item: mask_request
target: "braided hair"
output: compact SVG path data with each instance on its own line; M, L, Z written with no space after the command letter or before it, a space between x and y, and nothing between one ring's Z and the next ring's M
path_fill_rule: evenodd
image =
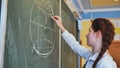
M102 47L100 52L94 63L92 68L95 68L98 62L102 57L106 51L109 47L111 43L114 38L114 34L115 34L113 25L112 24L109 20L102 18L98 18L93 21L91 26L95 33L96 32L100 30L102 34Z

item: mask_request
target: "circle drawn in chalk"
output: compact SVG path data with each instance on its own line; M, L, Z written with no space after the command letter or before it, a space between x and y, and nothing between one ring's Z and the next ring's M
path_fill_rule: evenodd
M43 5L39 4L41 3L37 1L39 0L35 0L35 1L32 6L31 8L30 19L30 27L29 25L30 29L30 38L32 43L32 47L34 48L32 48L36 53L38 55L41 57L44 57L45 58L49 56L53 51L55 44L54 39L50 39L53 38L54 38L54 28L49 26L52 25L52 21L50 21L51 14L52 15L54 15L53 10L49 1L50 0L44 1L46 0L40 0ZM46 9L44 5L48 5L49 7L47 8ZM45 32L49 32L51 34L45 34ZM48 12L46 11L47 9L48 11ZM42 23L41 21L42 19Z
M40 39L38 42L38 40L34 43L33 48L38 55L42 57L48 57L52 52L54 48L55 43L53 43L45 39Z

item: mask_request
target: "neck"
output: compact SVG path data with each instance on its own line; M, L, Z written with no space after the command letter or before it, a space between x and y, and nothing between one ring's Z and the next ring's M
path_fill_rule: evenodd
M101 39L97 39L95 44L92 48L92 52L93 54L98 53L102 52L101 51L102 45L102 40Z
M93 54L98 53L100 53L101 49L102 48L92 48L92 52Z

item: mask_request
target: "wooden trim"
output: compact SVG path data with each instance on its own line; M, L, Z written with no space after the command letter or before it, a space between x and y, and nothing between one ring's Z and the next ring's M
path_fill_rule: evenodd
M113 58L113 59L117 64L117 68L120 68L120 53L119 55L120 47L120 40L114 40L111 44L110 49L109 47L110 54Z

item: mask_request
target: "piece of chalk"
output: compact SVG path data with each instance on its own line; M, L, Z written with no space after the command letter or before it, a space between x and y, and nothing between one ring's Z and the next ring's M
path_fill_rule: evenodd
M58 20L57 16L56 18L55 16L54 18Z

